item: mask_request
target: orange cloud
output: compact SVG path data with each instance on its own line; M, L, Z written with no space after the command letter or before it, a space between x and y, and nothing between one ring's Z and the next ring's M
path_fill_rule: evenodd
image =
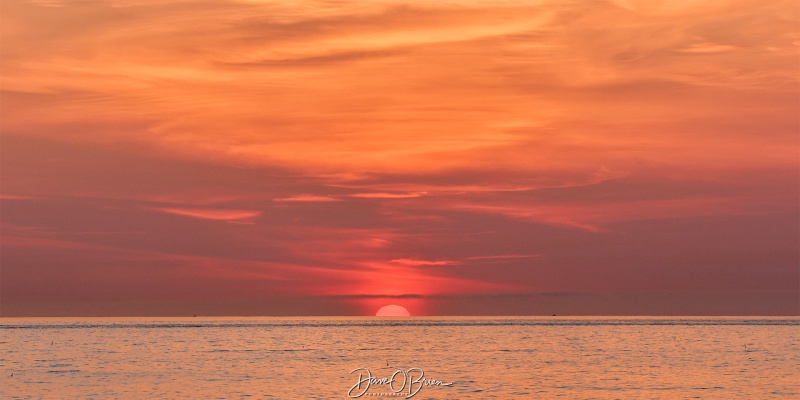
M789 0L758 8L751 2L689 2L676 7L663 2L620 1L616 3L511 2L494 4L466 1L430 6L419 5L342 3L336 6L315 7L275 2L221 2L184 8L168 3L147 6L133 3L123 9L102 3L45 8L19 0L8 3L2 31L6 45L2 62L6 129L38 135L68 130L72 140L139 142L181 156L250 165L276 164L321 173L355 171L437 171L473 165L537 171L563 167L569 163L629 166L627 155L673 153L676 143L697 143L704 140L678 126L668 132L653 132L652 124L672 121L717 131L708 124L721 118L741 119L730 110L742 110L750 120L770 120L773 112L791 111L782 98L796 81L792 24L779 16L782 9L793 9ZM795 157L787 150L742 138L729 138L725 154L739 158L748 151ZM704 162L704 156L681 145L676 154L684 162ZM102 137L80 130L87 122L104 127ZM64 26L58 33L42 33L36 26ZM591 150L588 158L573 156L584 147ZM40 119L40 106L49 109L47 120Z
M154 210L166 213L190 217L194 218L210 220L234 222L251 220L256 217L262 214L258 211L238 210L212 209L205 209L167 208L154 208Z
M427 192L397 193L375 192L377 193L358 193L350 195L351 197L362 198L384 199L403 198L414 198L423 196L427 194Z
M296 196L285 197L279 198L274 198L273 201L280 202L325 202L340 201L333 197L328 196L306 195L298 195Z
M457 265L461 263L459 261L449 260L440 260L432 261L415 259L403 258L391 260L391 262L403 265L412 266L434 266L453 265Z

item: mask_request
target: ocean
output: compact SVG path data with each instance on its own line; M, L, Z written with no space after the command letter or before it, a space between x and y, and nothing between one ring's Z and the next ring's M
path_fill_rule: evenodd
M0 318L0 398L5 399L218 399L252 398L281 399L411 398L416 399L691 399L745 399L800 398L800 318L736 317L714 318L481 317L375 318L324 317L306 318L237 317L191 318Z

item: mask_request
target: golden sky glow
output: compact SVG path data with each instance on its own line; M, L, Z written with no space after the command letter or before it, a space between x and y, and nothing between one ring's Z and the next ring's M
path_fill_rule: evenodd
M744 312L745 302L757 304L754 313L796 313L800 276L798 217L798 8L794 1L701 1L697 0L360 2L350 1L8 1L2 2L0 55L2 296L4 313L102 313L112 303L132 313L298 313L369 314L387 303L405 306L413 315L472 312L458 302L484 300L487 313L507 313L509 304L530 304L517 313L551 313L535 304L581 313L665 313ZM674 291L710 301L704 305L664 307L661 298ZM602 294L607 308L583 307L581 297ZM563 293L563 304L541 295ZM646 299L632 306L626 296Z

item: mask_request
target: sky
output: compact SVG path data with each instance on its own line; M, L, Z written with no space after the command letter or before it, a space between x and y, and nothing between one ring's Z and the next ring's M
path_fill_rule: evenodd
M0 19L0 316L371 315L386 304L402 305L413 315L796 315L800 313L800 115L798 6L793 0L607 0L453 1L91 0L3 0Z

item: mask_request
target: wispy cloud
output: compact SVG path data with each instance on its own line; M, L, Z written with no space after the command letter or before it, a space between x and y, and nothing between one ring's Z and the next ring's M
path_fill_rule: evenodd
M220 221L237 222L252 220L262 214L258 211L240 210L216 209L180 208L152 208L154 210L166 213L200 219Z
M412 266L433 266L456 265L461 264L461 262L453 260L438 260L432 261L426 260L403 258L391 260L391 262L403 265Z
M425 196L428 193L423 191L423 192L397 193L378 192L372 193L358 193L350 195L350 197L363 198L385 199L402 198L413 198Z
M541 254L507 254L503 255L496 255L480 256L476 256L468 257L469 260L496 260L515 259L519 259L536 258L541 256Z
M21 195L7 194L0 194L0 200L28 200L35 199L38 197L34 196Z
M341 201L334 197L329 196L309 195L295 195L297 196L282 197L278 198L274 198L273 201L278 202L330 202Z

